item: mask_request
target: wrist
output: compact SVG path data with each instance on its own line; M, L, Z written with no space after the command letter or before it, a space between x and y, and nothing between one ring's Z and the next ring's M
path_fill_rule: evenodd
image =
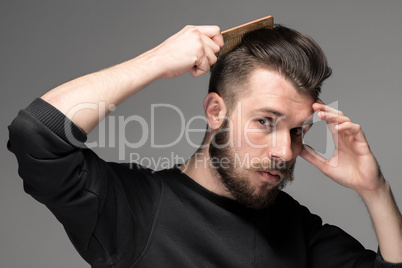
M391 195L391 191L389 183L384 179L382 175L381 174L381 178L378 180L380 181L378 185L375 189L366 190L358 191L356 192L359 194L369 208L371 205L380 204L381 200L385 200L390 199L386 197L392 196Z
M158 80L162 78L164 78L166 70L162 63L163 63L162 59L161 59L159 54L155 52L156 48L154 48L140 55L136 58L135 57L136 62L136 66L139 66L142 71L147 73L149 76L153 81Z
M366 191L360 194L366 204L368 210L376 233L378 242L381 249L381 254L385 261L393 263L397 263L402 262L402 218L392 194L391 188L387 181L383 180L383 184L375 190L371 191Z
M136 82L140 76L145 85L152 83L152 82L160 79L164 76L163 70L158 62L157 56L153 55L152 49L136 57L122 63L116 66L118 68L122 71L130 76L129 80Z

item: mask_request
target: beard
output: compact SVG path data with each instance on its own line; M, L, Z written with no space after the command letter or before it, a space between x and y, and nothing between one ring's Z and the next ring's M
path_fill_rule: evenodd
M209 147L209 151L210 159L220 160L218 161L214 161L215 165L211 165L219 175L219 179L229 193L240 203L252 209L259 210L269 206L273 204L280 191L289 183L293 181L294 175L295 161L290 168L286 168L286 163L282 161L279 162L274 159L270 160L268 165L261 163L253 163L253 167L243 169L247 172L242 172L237 169L236 168L235 150L229 146L230 135L223 129L227 129L228 125L228 120L225 121L216 133ZM254 173L256 174L260 171L279 171L283 177L284 177L280 183L276 185L266 181L263 181L260 187L253 186L247 174ZM226 164L225 166L221 164L224 158Z

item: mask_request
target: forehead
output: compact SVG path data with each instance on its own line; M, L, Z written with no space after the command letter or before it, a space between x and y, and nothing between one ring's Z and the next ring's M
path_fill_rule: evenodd
M312 105L315 101L311 95L299 92L293 85L292 83L279 74L268 70L259 68L250 73L248 81L244 86L248 93L242 98L240 100L242 107L246 111L250 112L262 110L274 110L281 114L285 115L287 119L294 120L299 120L308 119L313 113Z

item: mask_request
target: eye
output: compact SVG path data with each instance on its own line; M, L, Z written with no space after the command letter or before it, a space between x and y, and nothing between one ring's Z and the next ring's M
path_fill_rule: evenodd
M291 133L296 136L301 136L303 133L303 128L301 127L297 127L299 128L295 128L291 129Z
M265 126L272 127L274 126L273 121L273 119L271 118L260 118L259 117L258 122L261 124Z

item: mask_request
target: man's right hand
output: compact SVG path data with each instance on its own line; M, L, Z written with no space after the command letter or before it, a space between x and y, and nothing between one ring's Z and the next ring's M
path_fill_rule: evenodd
M57 87L43 95L41 98L53 105L68 117L79 127L88 133L109 113L108 108L102 115L96 107L101 102L107 106L112 105L116 106L141 90L152 82L161 78L171 78L179 76L189 71L192 76L199 76L208 72L210 68L217 60L216 54L223 45L223 39L218 26L187 26L158 46L130 60L106 69L80 77ZM90 104L91 109L81 108L83 104Z
M179 76L188 71L192 76L196 77L208 72L210 68L217 60L216 55L223 46L224 44L223 39L219 27L215 26L186 26L179 32L169 38L165 42L148 52L160 62L161 72L162 70L161 76L165 78L171 78Z

